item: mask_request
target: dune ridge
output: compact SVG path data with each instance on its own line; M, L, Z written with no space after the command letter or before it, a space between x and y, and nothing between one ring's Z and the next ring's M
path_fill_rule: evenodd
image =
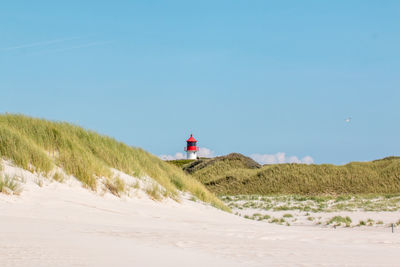
M211 159L203 159L183 165L182 168L204 184L211 192L222 195L259 194L257 195L278 194L323 195L360 194L400 194L400 157L390 157L368 162L353 162L340 166L329 164L282 164L260 165L249 158L237 153L227 155Z
M179 191L191 193L195 198L208 203L216 207L229 211L226 206L200 183L176 167L166 163L142 149L129 146L116 140L65 122L56 122L19 115L5 114L0 116L0 156L4 159L9 160L15 165L24 169L56 180L63 176L55 170L60 169L68 175L72 175L81 182L84 187L96 191L100 188L105 187L115 194L123 194L128 185L123 182L118 175L114 175L113 169L120 171L128 175L141 178L148 177L154 180L156 184L145 191L155 199L166 197L179 201Z

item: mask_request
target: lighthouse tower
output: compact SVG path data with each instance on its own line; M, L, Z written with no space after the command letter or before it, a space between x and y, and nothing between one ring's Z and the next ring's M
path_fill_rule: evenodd
M197 140L193 138L193 135L191 134L189 139L185 142L187 142L187 145L184 150L187 152L187 159L197 159L197 150L198 152L197 144Z

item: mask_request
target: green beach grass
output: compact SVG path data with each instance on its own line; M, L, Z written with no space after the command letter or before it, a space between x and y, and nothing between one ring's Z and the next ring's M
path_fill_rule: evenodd
M236 153L207 160L200 160L184 165L183 168L201 182L211 191L219 195L273 195L277 194L315 196L323 195L370 194L400 194L400 157L390 157L369 162L353 162L340 166L328 164L313 164L309 165L303 164L277 164L261 166L248 157Z
M98 178L105 177L111 180L109 186L113 188L115 194L119 194L125 187L118 181L112 181L113 177L110 168L114 168L134 177L149 176L165 188L165 196L178 200L178 190L186 191L192 194L202 201L209 203L218 208L225 210L229 210L222 202L205 188L202 184L192 177L184 173L180 168L164 162L157 157L141 149L129 146L116 140L65 122L56 122L19 115L0 114L0 156L4 159L11 160L15 165L30 171L49 175L55 166L61 167L67 174L75 176L86 187L96 191L98 184ZM155 195L153 187L148 191Z

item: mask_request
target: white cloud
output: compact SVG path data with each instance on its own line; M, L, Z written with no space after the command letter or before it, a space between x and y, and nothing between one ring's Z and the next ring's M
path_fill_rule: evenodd
M311 164L315 162L311 156L306 156L302 158L295 156L288 156L283 152L279 152L275 154L251 154L250 157L256 161L261 164L273 164L292 163L307 164ZM204 147L200 147L198 153L198 157L204 157L211 158L217 156L214 151L208 148ZM163 160L173 160L186 159L186 153L178 152L173 155L162 155L158 156Z
M303 163L307 164L311 164L315 162L314 161L312 157L311 156L307 156L302 159Z
M159 158L161 158L163 160L171 160L184 159L187 157L182 153L179 152L174 155L160 155Z
M206 157L208 158L215 157L215 152L209 149L204 147L200 147L198 152L198 156L201 157Z
M178 152L174 155L160 155L159 158L161 158L163 160L171 160L186 159L186 154L184 153ZM212 158L210 157L215 157L215 152L209 149L204 147L200 147L198 152L198 156L201 157L207 157Z
M282 152L279 152L275 154L251 154L250 157L256 161L261 164L275 164L290 163L294 163L311 164L315 162L311 156L306 156L302 158L301 159L296 156L286 156L286 154Z

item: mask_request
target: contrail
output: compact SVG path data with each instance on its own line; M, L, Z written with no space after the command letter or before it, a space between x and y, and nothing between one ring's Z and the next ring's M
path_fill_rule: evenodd
M2 51L7 51L33 47L50 45L51 44L60 43L72 40L78 39L80 39L76 37L74 38L68 38L58 39L46 41L33 43L21 45L14 46L0 49Z
M61 52L76 49L89 47L101 45L111 43L114 41L104 41L102 42L93 42L85 44L69 47L57 49L49 50L45 52Z

